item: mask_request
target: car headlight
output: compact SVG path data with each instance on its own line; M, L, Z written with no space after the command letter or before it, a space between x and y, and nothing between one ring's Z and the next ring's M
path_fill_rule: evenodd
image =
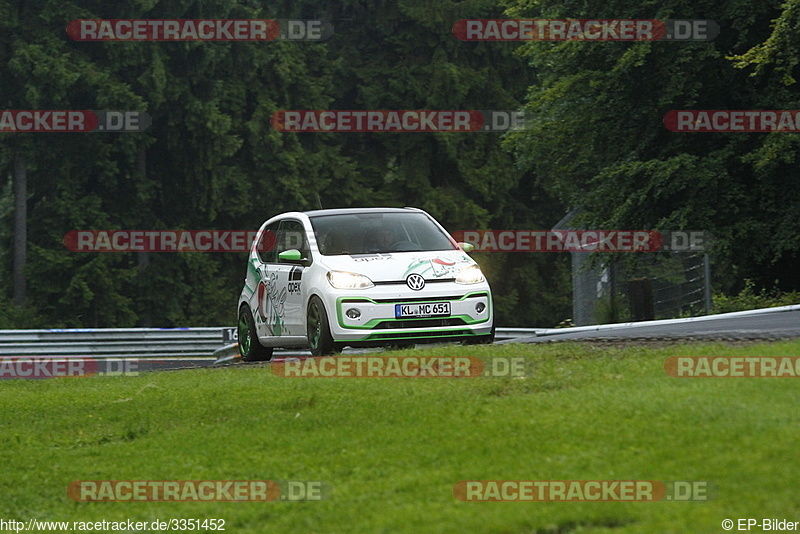
M341 289L365 289L374 287L374 283L367 277L360 274L342 271L329 271L327 274L327 278L329 282L334 288Z
M477 265L472 265L459 271L454 282L461 284L473 284L483 282L485 279L480 269Z

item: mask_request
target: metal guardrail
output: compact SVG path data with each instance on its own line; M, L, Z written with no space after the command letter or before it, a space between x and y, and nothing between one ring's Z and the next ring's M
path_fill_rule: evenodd
M131 328L0 330L0 357L38 357L141 358L171 358L216 359L220 350L235 346L235 327L194 327L190 328ZM536 335L541 329L513 328L498 328L496 334L497 340L503 340Z
M524 337L536 336L543 332L552 329L540 328L505 328L499 327L496 328L495 339L499 341L502 340L507 340Z
M63 357L118 358L122 357L139 358L212 358L213 352L224 344L222 327L204 327L200 328L127 328L105 329L54 329L32 330L0 330L0 357L46 356Z

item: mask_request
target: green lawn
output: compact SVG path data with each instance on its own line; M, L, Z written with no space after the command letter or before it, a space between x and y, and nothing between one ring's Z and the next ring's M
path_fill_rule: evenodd
M669 356L800 356L800 341L763 344L704 344L619 348L566 343L544 345L446 346L400 351L392 354L525 357L530 371L526 378L409 379L279 378L264 365L151 373L135 376L3 381L0 385L0 450L3 456L0 480L0 519L85 521L150 520L175 518L226 519L226 533L295 532L723 532L720 523L724 518L781 518L800 520L795 464L800 443L799 379L721 379L668 377L662 365ZM65 490L73 480L289 480L324 481L333 489L329 499L315 502L73 502ZM460 480L620 480L709 481L715 489L711 500L704 502L460 502L453 497L453 486Z

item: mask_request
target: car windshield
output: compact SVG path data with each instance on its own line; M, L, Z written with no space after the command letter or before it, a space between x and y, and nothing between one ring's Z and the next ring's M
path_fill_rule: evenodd
M324 255L348 255L401 252L453 250L457 248L451 240L426 214L418 212L366 212L312 216L311 221L320 253Z

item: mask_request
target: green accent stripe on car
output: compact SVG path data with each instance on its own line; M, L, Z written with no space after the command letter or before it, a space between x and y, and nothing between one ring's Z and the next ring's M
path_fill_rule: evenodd
M463 320L465 324L470 325L487 322L492 315L492 305L491 298L489 298L489 312L485 319L473 319L468 315L455 315L440 317L405 318L401 319L385 318L378 318L371 320L363 325L358 326L346 325L343 320L342 301L347 300L349 305L355 300L379 304L384 304L367 297L338 297L336 307L337 319L340 327L350 329L372 329L379 323L385 322L390 324L395 321L397 322L420 321L435 319L444 319L455 318ZM477 295L489 296L486 291L479 291L466 294L460 298L451 300L446 302L455 302L462 301L468 298L472 298ZM441 327L444 328L456 328L454 327ZM393 303L393 305L403 303Z
M442 338L448 338L463 337L465 338L477 336L474 332L468 330L461 329L457 330L451 331L436 330L420 332L406 333L397 332L393 333L376 333L363 337L358 341L407 341Z

